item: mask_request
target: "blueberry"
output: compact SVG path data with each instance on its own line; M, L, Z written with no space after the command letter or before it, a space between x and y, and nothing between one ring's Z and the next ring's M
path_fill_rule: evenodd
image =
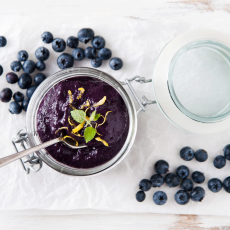
M196 202L200 202L204 199L205 195L205 191L202 187L198 186L194 188L193 189L190 193L190 196L191 200L195 201Z
M198 171L196 171L192 173L192 178L194 182L200 184L204 182L205 181L205 177L203 173Z
M230 144L229 144L225 146L223 152L224 150L224 155L227 160L230 160Z
M152 187L159 187L164 183L164 179L161 175L157 174L155 174L150 178L151 184L152 182Z
M139 188L143 191L149 191L152 185L150 181L146 179L142 179L144 180L141 180L139 184Z
M32 86L28 88L26 94L29 99L30 99L37 88L39 86Z
M36 61L36 66L37 70L41 71L45 70L46 66L46 64L42 61L38 61L37 63Z
M138 191L136 194L136 200L139 202L143 202L144 201L146 196L144 191Z
M79 61L84 59L85 57L84 50L81 48L77 48L73 50L72 55L74 59Z
M19 81L17 80L19 79L17 75L15 73L11 72L10 72L6 74L6 81L11 84L14 84Z
M54 51L59 52L63 52L65 50L66 46L66 44L64 40L60 38L57 38L53 40L52 43L52 47Z
M195 154L195 159L199 162L203 162L207 160L208 159L208 155L206 151L202 149L200 149L196 151Z
M164 160L160 160L156 162L154 166L154 168L157 174L166 174L169 170L169 164Z
M114 70L118 70L122 68L123 66L123 61L119 58L115 57L111 59L109 63L110 67Z
M20 114L22 111L22 106L17 102L14 101L10 103L9 108L9 112L12 114Z
M98 57L97 57L91 60L92 67L93 66L95 68L97 68L101 66L102 64L102 60Z
M18 91L19 92L14 93L13 98L16 102L22 102L24 99L24 94Z
M71 67L73 67L74 61L73 57L69 54L68 53L64 53L60 55L57 60L57 65L58 63L59 68L64 69Z
M214 159L213 163L215 167L219 169L223 168L226 164L226 160L224 156L220 155L219 155Z
M190 199L190 197L187 191L183 190L179 190L179 192L178 190L174 197L176 202L181 205L184 205L188 203Z
M167 175L166 173L165 179L165 183L170 187L175 187L179 185L180 181L179 177L178 177L173 173L168 173Z
M193 183L191 179L187 178L184 179L184 181L183 179L180 186L183 190L187 191L191 191L193 188Z
M46 78L46 77L43 73L39 73L35 75L34 80L34 81L37 86L41 84Z
M25 73L30 74L34 72L36 68L36 66L35 62L34 62L30 60L26 60L23 65L23 70Z
M189 147L185 147L181 149L180 152L180 157L186 161L189 161L193 159L194 157L194 151Z
M90 59L94 59L96 56L97 52L95 48L91 47L87 47L84 52L86 58Z
M101 49L104 48L106 43L104 38L100 36L95 36L92 41L92 46L97 49Z
M35 55L37 59L41 61L45 61L49 58L50 54L49 50L47 48L43 47L39 47L35 52Z
M1 76L3 72L3 68L0 64L0 76Z
M0 47L4 47L7 43L7 41L5 37L4 36L0 36Z
M53 35L49 32L44 32L41 36L43 42L48 44L52 42L53 40Z
M91 40L93 39L94 35L94 31L92 29L88 28L84 28L79 31L77 36L80 42L82 42L86 44Z
M9 102L11 99L13 94L12 90L8 88L4 88L0 93L0 100L3 102Z
M67 40L67 46L70 46L68 47L75 49L73 48L77 48L79 43L78 38L74 37L75 36L70 36Z
M107 60L111 58L112 54L111 50L107 48L103 48L99 50L98 55L102 60Z
M13 63L12 61L10 68L11 66L11 69L15 72L19 72L21 70L22 66L20 62L18 61L14 61Z
M230 193L230 177L229 177L225 178L225 180L223 182L223 187L226 192Z
M29 74L25 73L23 73L19 78L18 84L21 89L26 89L30 87L32 83L32 78Z
M153 196L153 200L156 205L163 205L165 204L167 200L167 196L165 192L161 191L156 191L158 192L155 192Z
M29 56L27 52L28 51L23 50L21 51L19 51L17 55L17 59L21 62L22 61L26 61L27 60Z
M221 180L220 180L217 178L213 178L208 181L208 186L209 190L215 193L220 191L221 190L223 185L222 184Z
M187 166L183 165L181 166L179 166L176 171L176 175L180 178L183 179L189 176L190 172L189 168Z
M25 111L27 111L27 108L29 103L29 99L24 99L22 103L22 109Z

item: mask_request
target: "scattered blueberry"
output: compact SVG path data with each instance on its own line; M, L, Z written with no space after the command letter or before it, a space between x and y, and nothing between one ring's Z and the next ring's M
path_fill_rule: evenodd
M78 38L74 37L75 36L70 36L67 40L67 46L70 46L68 47L75 49L73 48L77 48L79 43Z
M11 66L11 69L15 72L19 72L21 70L22 66L20 62L18 61L14 61L13 63L12 61L10 68Z
M23 73L19 78L18 84L21 89L26 89L30 87L32 83L32 78L29 74L25 73Z
M98 55L102 60L106 60L110 59L112 55L112 51L110 49L106 48L103 48L99 50Z
M156 205L163 205L165 204L167 200L167 196L165 192L161 191L156 191L158 192L155 192L153 196L153 200Z
M11 99L13 94L12 90L8 88L4 88L0 93L0 100L3 102L9 102Z
M194 188L193 189L190 193L190 196L191 200L195 201L196 202L200 202L204 199L205 195L205 191L202 187L198 186Z
M184 205L188 203L190 199L190 197L187 191L183 190L179 190L179 192L178 190L174 197L176 202L181 205Z
M52 42L53 40L53 35L49 32L44 32L41 36L43 42L48 44Z
M109 63L110 67L114 70L118 70L122 68L123 66L123 61L119 58L115 57L111 59Z
M91 60L92 67L93 66L95 68L97 68L101 66L102 64L102 60L98 57L97 57Z
M16 102L22 102L24 99L24 94L18 91L19 92L14 93L13 98Z
M217 178L213 178L208 181L208 186L209 190L215 193L220 191L222 188L222 184L221 180L220 180Z
M74 59L80 61L84 59L85 57L84 50L81 48L77 48L73 50L72 55Z
M1 76L3 72L3 68L0 64L0 76Z
M49 50L47 48L43 47L39 47L35 52L35 55L37 59L41 61L45 61L49 58L50 54Z
M166 173L165 179L165 183L170 187L175 187L179 185L180 181L180 179L173 173L168 173L167 175Z
M35 62L34 62L30 60L26 60L23 65L23 70L25 73L30 74L34 72L36 68L36 66Z
M37 86L41 84L46 78L46 77L43 73L39 73L35 75L34 80L34 81Z
M21 51L19 51L17 55L17 59L22 62L22 61L26 61L27 60L29 56L27 52L28 51L23 50Z
M200 184L204 182L205 181L205 177L203 173L198 171L196 171L192 173L192 178L194 182Z
M104 38L100 36L95 36L92 41L92 46L97 49L101 49L104 48L106 43Z
M7 41L5 37L4 36L0 36L0 47L4 47L7 43Z
M226 192L230 193L230 177L229 177L225 178L225 180L223 182L223 187Z
M143 202L144 201L146 196L144 191L138 191L136 194L136 198L138 202Z
M77 36L80 42L82 42L86 44L91 40L93 39L94 35L94 31L92 29L88 28L84 28L79 31Z
M159 174L155 174L150 178L151 184L152 182L152 187L160 187L164 182L164 178Z
M71 57L73 56L67 53L64 53L60 55L57 60L57 65L58 63L59 68L63 69L71 67L73 67L74 61L73 57Z
M191 179L187 178L184 179L184 181L183 179L180 186L183 190L187 191L191 191L193 188L193 183Z
M154 168L157 174L166 174L169 170L169 164L164 160L160 160L156 162L154 166Z
M227 160L230 160L230 144L226 145L223 151L224 151L224 155Z
M149 191L152 185L150 181L146 179L142 179L144 180L141 180L139 184L139 188L143 191Z
M19 81L17 80L19 79L17 75L15 73L11 72L10 72L6 74L6 81L11 84L14 84Z
M37 88L39 86L32 86L28 88L26 94L29 99L30 99Z
M84 52L86 58L90 59L94 59L96 57L97 53L96 49L92 47L87 47Z
M199 162L204 162L208 159L208 155L206 151L202 149L200 149L196 151L195 154L195 159Z
M226 164L226 160L224 156L220 155L218 155L214 160L213 164L214 164L215 167L219 169L223 168Z
M53 40L52 43L52 47L54 51L59 52L63 52L65 50L66 46L66 44L64 40L60 38L57 38Z
M18 102L14 101L10 103L9 108L9 112L12 114L20 114L22 112L22 108L20 104Z
M46 65L43 61L39 61L37 62L36 63L36 68L40 71L41 71L45 70L46 66Z
M179 166L176 171L176 175L180 178L183 179L189 176L190 172L189 168L187 166L183 165L181 166Z
M27 111L27 108L29 103L29 99L24 99L22 103L22 109L25 111Z
M185 147L181 149L180 152L180 156L183 160L188 161L192 160L194 157L194 151L189 147Z

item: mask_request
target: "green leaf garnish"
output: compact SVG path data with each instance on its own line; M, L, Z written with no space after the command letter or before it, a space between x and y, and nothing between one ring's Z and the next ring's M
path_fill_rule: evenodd
M97 121L100 117L101 115L100 114L96 114L94 118L94 121Z
M96 134L96 130L92 127L87 127L84 131L84 136L86 143L87 143L92 140L95 136Z
M93 111L90 117L90 121L94 121L95 115L96 115L96 111Z
M79 123L81 123L85 121L86 119L86 113L84 111L80 110L76 110L78 109L71 111L71 115L73 119Z

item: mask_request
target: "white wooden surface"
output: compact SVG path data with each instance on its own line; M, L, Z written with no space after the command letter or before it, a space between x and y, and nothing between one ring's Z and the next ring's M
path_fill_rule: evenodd
M81 0L17 0L0 0L0 14L9 16L13 14L30 15L38 15L42 17L49 15L59 15L65 20L64 16L73 17L77 14L83 17L90 15L98 15L105 18L127 17L131 20L147 20L156 17L175 17L178 15L190 14L192 18L194 11L204 15L204 19L211 19L213 14L221 13L230 15L230 0L140 0L117 0L113 1L105 0L89 0L85 1ZM157 214L117 214L113 213L107 214L97 212L91 213L70 215L68 211L60 214L59 212L45 212L33 210L30 214L21 212L8 212L0 213L0 229L8 230L21 229L40 229L53 229L57 230L70 229L80 229L84 230L93 229L146 229L202 229L221 229L225 230L230 229L230 217L204 216L167 215Z

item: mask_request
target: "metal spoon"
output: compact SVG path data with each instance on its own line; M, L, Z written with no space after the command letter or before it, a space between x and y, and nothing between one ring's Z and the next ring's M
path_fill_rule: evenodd
M73 149L76 149L88 147L85 145L77 146L72 143L71 142L71 141L67 139L63 139L61 135L60 137L54 139L43 143L39 145L29 149L19 152L3 158L0 158L0 167L4 166L12 162L28 155L41 149L43 149L47 147L57 143L62 142L69 147Z

